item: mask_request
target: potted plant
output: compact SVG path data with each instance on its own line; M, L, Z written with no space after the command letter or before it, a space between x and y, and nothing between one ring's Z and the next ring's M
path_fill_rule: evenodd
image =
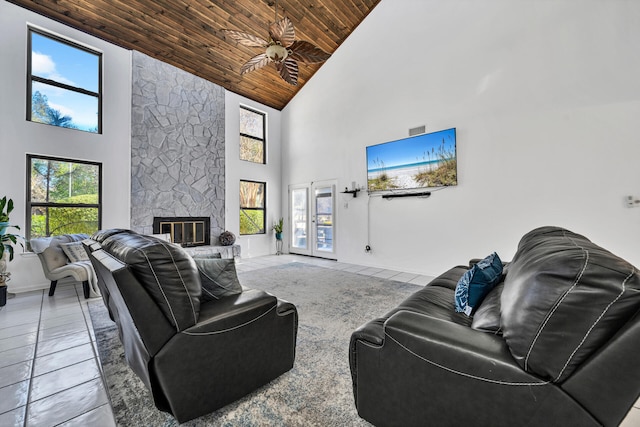
M283 224L283 218L281 217L278 222L275 223L272 228L275 232L275 236L277 240L282 240Z
M10 225L9 215L12 211L14 207L12 199L7 199L6 195L0 201L0 240L2 244L0 246L0 259L4 258L6 250L9 257L9 261L12 261L14 257L13 245L18 243L17 239L22 237L21 236L9 233L7 233L8 228L13 227L20 231L20 227L16 225Z
M6 272L6 266L8 261L12 261L14 257L14 250L13 245L17 244L18 240L21 236L7 232L8 229L12 227L18 230L21 228L16 225L11 225L9 215L13 209L13 201L5 196L0 201L0 306L4 306L6 303L7 289L6 283L10 278L10 273Z

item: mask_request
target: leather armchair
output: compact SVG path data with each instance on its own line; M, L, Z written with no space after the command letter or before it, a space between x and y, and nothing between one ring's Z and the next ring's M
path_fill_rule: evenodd
M501 283L488 294L472 317L454 311L454 293L457 282L468 268L464 266L455 267L437 278L382 317L365 324L351 335L350 362L355 402L359 415L377 426L456 426L467 423L477 426L552 425L563 426L619 425L640 394L640 365L636 362L640 337L640 275L635 267L577 234L555 227L542 227L524 236L512 261L507 264Z
M295 306L260 290L244 289L242 293L211 301L201 302L201 284L194 260L180 247L150 236L140 235L128 230L106 230L98 233L84 243L96 271L103 298L118 328L128 364L150 390L157 408L170 413L181 423L213 411L245 395L291 369L294 363L297 326L297 312Z

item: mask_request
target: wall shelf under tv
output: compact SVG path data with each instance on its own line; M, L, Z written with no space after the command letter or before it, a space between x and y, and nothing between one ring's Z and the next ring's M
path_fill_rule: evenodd
M417 192L405 193L401 193L383 194L381 197L384 199L390 199L404 197L429 197L432 193L427 191L428 192Z
M347 194L352 194L354 198L357 197L357 193L361 190L357 188L353 190L349 190L345 188L345 190L340 193Z

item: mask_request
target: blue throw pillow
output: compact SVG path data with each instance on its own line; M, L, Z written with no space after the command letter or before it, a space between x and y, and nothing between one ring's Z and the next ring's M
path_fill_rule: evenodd
M477 308L484 298L494 286L498 284L501 278L503 269L502 263L496 252L494 252L476 264L461 277L457 284L455 291L455 308L456 312L463 312L469 316Z

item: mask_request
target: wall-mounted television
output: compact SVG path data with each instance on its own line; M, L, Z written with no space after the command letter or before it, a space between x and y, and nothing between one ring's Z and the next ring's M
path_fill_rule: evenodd
M456 128L443 130L419 135L366 147L367 163L367 187L369 192L424 189L457 185L457 171Z

